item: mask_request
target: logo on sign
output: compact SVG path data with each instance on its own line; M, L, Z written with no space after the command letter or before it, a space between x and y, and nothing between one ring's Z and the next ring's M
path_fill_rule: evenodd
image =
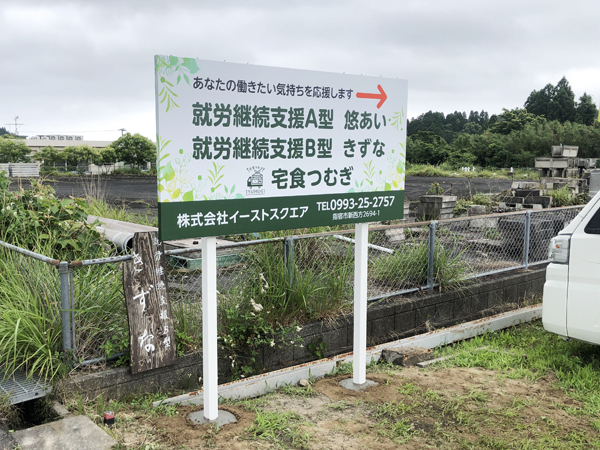
M262 189L264 183L263 178L264 180L263 173L266 168L257 166L253 166L246 169L251 174L247 180L247 186L246 195L265 195L265 189Z

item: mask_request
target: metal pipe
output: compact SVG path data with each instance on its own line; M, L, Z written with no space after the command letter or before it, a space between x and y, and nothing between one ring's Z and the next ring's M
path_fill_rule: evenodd
M60 277L61 301L61 313L62 329L63 351L70 351L72 348L70 324L70 300L69 271L69 262L60 262L58 266Z
M75 261L68 263L70 267L79 267L93 265L109 263L113 263L131 260L133 256L129 255L122 255L124 256L119 256L103 258L93 259L89 260Z
M280 238L263 239L248 241L240 242L228 244L219 244L216 246L217 250L231 248L243 247L262 244L262 243L277 242L284 241L287 237L282 237ZM165 250L164 255L177 255L201 251L201 244L196 247L183 248L177 249L173 249ZM168 240L164 243L168 244Z
M82 367L102 362L106 362L114 360L126 354L123 352L115 354L108 358L104 357L93 358L93 359L83 361L78 364L75 365L75 367Z
M284 266L285 266L290 287L293 285L294 281L294 236L286 238L283 242L284 248Z
M69 300L70 306L71 312L70 310L71 326L71 339L72 349L75 350L76 348L76 339L75 316L74 312L75 306L75 296L74 289L73 272L75 270L71 267L68 268L69 272L70 296Z
M390 249L380 246L372 244L368 244L368 248L371 248L380 251L392 254L394 253L394 251ZM333 235L334 238L348 242L353 243L354 245L355 241L356 240L339 235Z
M435 252L435 233L437 221L431 221L429 225L428 248L428 264L427 281L427 285L429 290L433 290L434 286L434 274Z
M531 217L531 211L527 211L525 217L524 238L523 261L523 267L527 270L529 263L529 253L530 239Z
M26 249L7 243L3 241L0 241L0 245L5 247L18 253L20 253L33 258L52 265L58 266L61 261L54 259L48 257Z

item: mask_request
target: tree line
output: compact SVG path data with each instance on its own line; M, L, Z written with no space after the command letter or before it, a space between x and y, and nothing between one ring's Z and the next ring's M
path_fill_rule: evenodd
M430 111L408 121L407 128L407 162L412 163L437 165L445 162L455 167L478 165L486 167L533 167L535 157L551 156L551 146L561 144L579 146L579 157L600 158L600 127L598 121L598 110L591 96L585 93L577 100L567 80L564 76L555 86L548 84L542 89L532 91L522 108L504 109L502 114L490 115L485 111L458 112L447 114Z
M9 163L39 161L47 168L63 165L70 167L76 167L81 164L111 165L120 162L138 168L156 160L156 147L154 143L140 134L133 134L127 133L104 148L93 148L87 145L78 145L68 146L61 150L49 145L32 155L31 150L22 139L18 139L9 133L0 133L0 163Z

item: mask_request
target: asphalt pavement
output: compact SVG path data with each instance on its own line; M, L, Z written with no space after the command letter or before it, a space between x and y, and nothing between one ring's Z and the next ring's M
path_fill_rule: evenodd
M45 179L44 183L53 187L60 198L77 197L85 197L87 192L100 192L109 203L125 204L135 208L146 208L146 204L153 208L157 208L157 181L155 177L139 176L103 176L99 177L54 177ZM462 197L477 193L499 193L510 188L512 181L491 179L440 177L406 177L405 188L405 198L414 201L418 200L419 196L427 193L433 183L438 183L445 193ZM11 189L16 189L20 186L27 188L30 184L28 180L12 180Z

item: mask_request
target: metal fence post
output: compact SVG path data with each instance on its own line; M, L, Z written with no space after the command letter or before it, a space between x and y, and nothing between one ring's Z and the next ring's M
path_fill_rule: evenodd
M432 290L434 286L434 267L435 245L435 233L437 221L431 221L429 225L428 246L428 255L427 278L427 289Z
M62 337L63 339L63 350L68 351L72 350L71 331L71 314L69 276L70 274L68 262L60 262L58 267L60 276L61 304Z
M292 286L294 281L294 236L289 236L284 241L284 262L290 286Z
M525 217L524 239L523 260L523 266L526 270L529 264L529 254L530 240L531 218L531 211L527 211Z
M74 277L74 268L69 266L69 273L70 295L70 306L71 312L70 310L71 324L71 348L76 351L76 334L75 315L74 311L75 307L75 287L74 289L75 284L73 279Z

